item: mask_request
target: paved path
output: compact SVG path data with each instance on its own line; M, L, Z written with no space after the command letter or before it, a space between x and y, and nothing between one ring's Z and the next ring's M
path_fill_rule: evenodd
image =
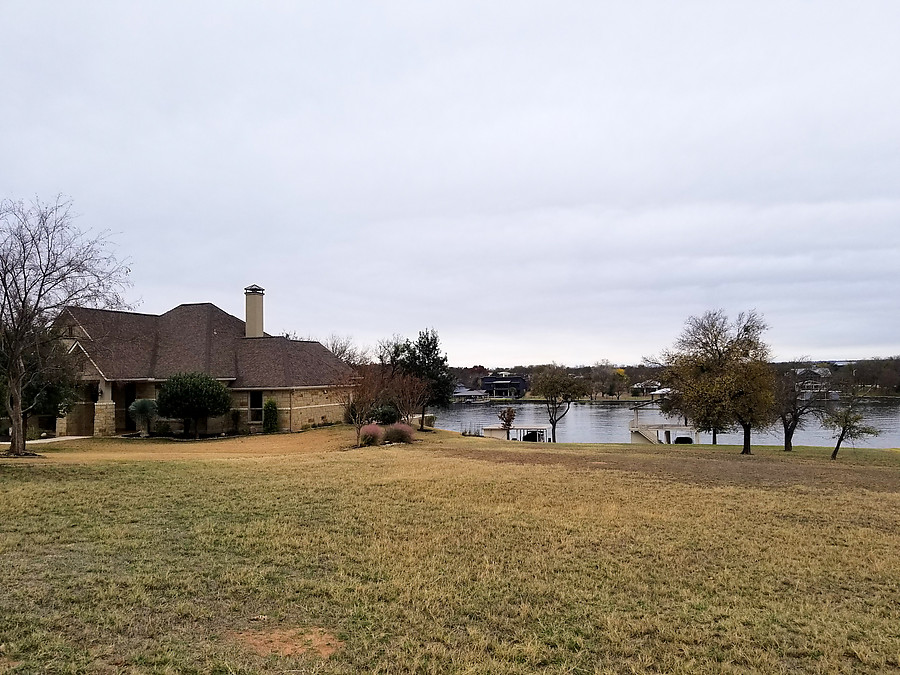
M26 446L38 444L43 444L55 442L87 439L93 437L87 436L64 436L60 437L46 438L26 441Z

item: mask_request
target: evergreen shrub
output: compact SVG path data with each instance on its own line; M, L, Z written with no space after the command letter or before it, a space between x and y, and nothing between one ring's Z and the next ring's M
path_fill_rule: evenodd
M381 406L375 410L374 415L375 421L382 425L390 425L399 422L401 416L396 407L390 404L386 404Z
M270 398L266 400L263 409L263 432L266 433L278 432L278 409L276 401Z

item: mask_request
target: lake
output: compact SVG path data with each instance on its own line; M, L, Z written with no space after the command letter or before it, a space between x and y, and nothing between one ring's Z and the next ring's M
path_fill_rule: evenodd
M630 443L629 425L633 417L632 402L603 401L594 403L584 402L575 403L557 426L557 441L562 442L591 443ZM436 409L436 427L459 432L479 432L483 427L500 425L497 415L502 408L511 407L517 411L514 425L549 424L545 407L542 403L518 401L481 404L453 404L446 409ZM900 448L900 399L885 398L866 401L860 409L866 416L866 423L881 430L880 436L864 439L857 443L857 447L887 448ZM806 428L796 431L793 441L794 445L833 446L834 442L830 431L822 428L815 419L809 419ZM783 445L783 433L780 423L768 431L754 432L752 443L760 445ZM743 443L741 432L718 435L719 443L739 445ZM641 421L667 421L658 410L641 410ZM700 442L706 444L712 442L709 434L700 434Z

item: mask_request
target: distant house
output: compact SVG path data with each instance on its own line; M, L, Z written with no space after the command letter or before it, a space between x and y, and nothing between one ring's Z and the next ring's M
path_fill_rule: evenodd
M633 396L644 396L649 395L657 390L661 387L661 383L659 381L651 380L647 380L635 384L631 386L631 391Z
M319 342L299 341L269 335L263 332L263 288L254 285L245 289L246 322L209 303L182 304L160 315L68 307L57 321L70 338L70 352L82 354L82 397L67 416L57 421L57 434L106 436L135 430L135 426L126 411L135 398L155 398L163 382L178 372L202 372L220 380L232 391L232 414L208 421L207 434L233 430L246 431L261 427L264 401L271 398L277 402L279 429L296 431L314 424L341 421L343 414L342 395L352 371Z
M793 369L797 382L797 386L800 391L813 393L826 392L828 391L832 375L831 369L823 367L818 367L814 368L801 368Z
M521 398L528 391L529 383L525 377L507 372L499 372L483 377L481 381L481 386L490 398Z
M460 383L456 387L452 395L453 402L466 402L470 403L487 401L489 397L487 392L483 390L473 390Z

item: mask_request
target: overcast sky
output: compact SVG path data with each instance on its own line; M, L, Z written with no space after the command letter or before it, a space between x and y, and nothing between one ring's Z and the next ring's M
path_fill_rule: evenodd
M634 363L671 345L688 316L723 307L730 315L753 307L765 316L775 357L860 358L900 354L900 3L895 0L689 0L449 2L122 2L3 0L0 8L0 197L22 199L70 195L82 227L111 231L121 256L131 259L132 297L141 312L160 313L182 302L212 302L243 319L243 287L256 283L266 288L266 331L318 336L350 334L363 343L434 326L453 365Z

